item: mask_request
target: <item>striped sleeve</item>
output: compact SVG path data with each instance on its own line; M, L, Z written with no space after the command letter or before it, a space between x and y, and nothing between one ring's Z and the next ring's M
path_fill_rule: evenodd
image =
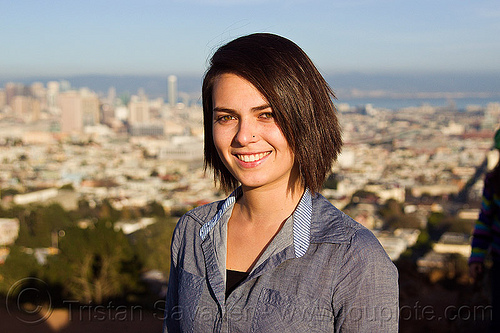
M469 263L478 262L483 262L486 255L489 249L492 244L493 236L494 215L493 208L495 203L494 198L493 188L489 177L487 175L485 181L482 198L481 210L478 219L475 224L471 246L472 248Z

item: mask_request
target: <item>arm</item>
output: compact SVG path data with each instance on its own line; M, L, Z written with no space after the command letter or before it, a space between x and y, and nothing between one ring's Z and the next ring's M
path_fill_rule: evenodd
M178 267L179 242L182 237L180 237L182 224L184 216L177 223L172 236L171 245L171 259L167 294L166 299L165 317L164 326L164 333L174 333L181 332L179 323L179 320L176 320L178 305L179 300L178 293Z
M171 333L180 332L179 321L175 319L175 310L178 305L178 282L177 269L175 265L173 260L171 260L170 272L169 276L167 296L166 299L165 320L164 325L164 333Z
M385 252L375 236L369 230L363 229L357 231L346 254L341 280L334 295L334 301L337 305L335 328L335 332L382 332L386 333L393 332L398 332L399 314L399 300L398 273L396 268Z
M483 192L481 209L478 220L476 222L473 234L471 256L468 263L471 265L471 274L474 274L473 270L477 271L478 264L482 266L484 259L492 241L493 210L493 189L490 182L489 177L486 177Z

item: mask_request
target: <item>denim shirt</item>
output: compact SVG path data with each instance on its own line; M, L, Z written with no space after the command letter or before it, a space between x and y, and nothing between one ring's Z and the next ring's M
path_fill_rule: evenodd
M187 213L179 220L172 239L170 276L167 297L165 332L370 332L397 332L399 315L397 270L374 235L367 229L340 211L321 195L312 195L306 190L296 209L260 257L247 278L225 299L226 245L227 224L235 202L241 193L239 188L225 200L198 207Z

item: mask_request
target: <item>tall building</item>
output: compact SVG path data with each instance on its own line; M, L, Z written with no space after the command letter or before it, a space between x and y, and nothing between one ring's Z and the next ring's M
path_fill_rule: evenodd
M21 118L29 114L30 104L29 106L31 98L27 96L23 96L17 95L18 96L14 96L11 102L11 105L15 115L20 118Z
M148 98L145 92L144 88L139 88L137 94L137 95L139 98L139 99L144 101L148 99Z
M46 98L46 91L44 87L43 83L39 82L35 82L33 83L32 83L30 88L31 94L34 98L36 98L40 100L42 100Z
M0 90L0 109L4 107L6 104L7 106L6 99L6 94L5 90L1 89Z
M115 87L111 87L108 89L107 102L110 106L114 106L117 95L116 96L116 91Z
M176 106L178 98L177 83L177 77L171 74L168 78L168 98L169 106L173 108L174 107Z
M98 96L94 93L87 90L80 91L82 107L82 120L83 126L92 126L96 125L100 123L100 102Z
M90 126L97 125L100 120L100 113L99 100L96 94L87 90L82 90L80 91L70 91L61 93L58 98L61 111L61 131L67 133L82 133L85 126Z
M489 103L486 108L482 124L482 128L488 130L494 130L498 128L498 125L500 121L500 103Z
M12 82L9 82L5 84L6 103L7 105L11 105L11 104L13 101L14 96L16 96L16 84Z
M150 122L150 115L149 104L148 100L142 99L137 96L132 96L128 106L129 106L129 124L142 124Z
M71 85L69 81L65 80L61 80L60 83L60 91L63 92L70 91L71 89Z
M60 86L59 82L53 81L51 81L47 83L47 104L48 110L52 113L58 113L59 109L58 108L58 97L60 90Z
M15 116L26 121L35 121L39 120L41 111L41 104L39 100L34 98L30 96L24 96L18 95L13 98L11 105L14 112Z
M61 109L61 131L66 133L77 132L81 132L83 128L82 121L82 114L80 97L77 91L71 91L69 92L61 93L58 98L59 105Z

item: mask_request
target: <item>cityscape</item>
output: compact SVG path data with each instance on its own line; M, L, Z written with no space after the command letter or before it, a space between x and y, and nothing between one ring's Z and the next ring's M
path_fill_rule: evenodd
M223 198L227 195L216 188L212 174L203 168L203 122L200 98L178 90L178 77L171 75L165 78L165 97L149 97L145 88L131 94L119 93L111 86L105 95L83 87L74 88L69 81L34 82L28 85L9 81L0 92L0 291L9 303L13 282L26 277L40 279L62 295L56 307L66 310L76 304L99 304L114 301L118 304L144 304L164 298L169 266L169 238L176 221L182 213L197 206ZM400 272L401 304L401 325L405 332L421 331L424 326L435 332L445 332L455 325L472 328L479 323L460 314L442 321L412 316L415 302L440 310L463 306L487 306L488 299L472 300L466 298L470 290L466 267L470 249L470 236L480 207L484 173L498 163L498 152L492 149L493 133L500 123L500 100L482 105L468 105L459 109L454 102L438 106L426 103L394 109L378 107L374 104L352 105L342 101L337 105L345 146L321 193L337 207L373 231ZM117 243L126 240L124 247L144 250L133 255L143 265L127 272L131 282L107 294L93 290L83 293L84 286L98 285L100 276L72 278L54 274L50 268L64 258L69 266L75 260L68 244L71 235L93 231L112 234ZM93 256L87 264L102 273L106 256L101 253ZM16 268L15 258L30 258L37 268L33 270ZM40 211L50 208L53 220L43 227L44 215ZM413 294L416 287L429 291L425 296ZM57 316L37 314L48 323ZM488 317L485 313L478 325L487 327ZM150 324L161 328L161 321L157 320ZM159 310L154 306L148 306L150 311ZM128 292L136 297L123 297Z
M0 331L9 333L162 332L170 267L170 241L179 218L190 209L228 196L216 187L211 170L205 170L201 90L202 76L216 50L233 39L257 32L269 32L292 40L307 54L334 91L344 142L343 150L320 191L327 200L373 232L399 272L399 332L487 333L492 316L490 275L474 281L469 274L468 260L471 250L471 233L480 211L485 174L499 161L498 151L492 148L494 131L500 126L500 24L499 1L384 1L366 0L264 1L260 0L112 1L4 1L1 6L0 67ZM376 320L387 313L366 310L359 319ZM486 269L493 264L487 256Z

